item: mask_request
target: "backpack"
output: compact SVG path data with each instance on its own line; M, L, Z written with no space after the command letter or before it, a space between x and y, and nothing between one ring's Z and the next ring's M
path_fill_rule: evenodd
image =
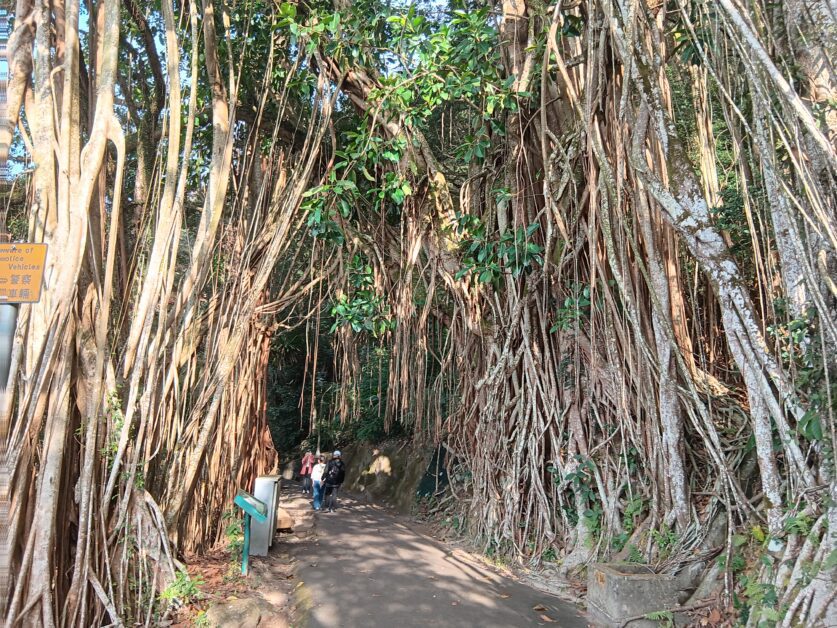
M331 460L328 464L325 474L325 484L332 486L337 486L343 483L345 476L345 465L342 460Z

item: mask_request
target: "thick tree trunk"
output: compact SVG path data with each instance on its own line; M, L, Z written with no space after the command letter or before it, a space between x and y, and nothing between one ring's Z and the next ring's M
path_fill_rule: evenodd
M35 7L34 0L18 0L15 13L15 26L9 38L7 51L8 59L8 74L9 78L7 86L6 106L7 118L0 126L0 146L5 147L6 152L11 145L14 132L17 127L26 92L31 86L31 77L33 69L32 49L35 35Z
M34 518L30 532L34 537L32 565L28 577L26 600L40 599L37 612L41 613L41 621L33 624L50 628L56 625L57 610L55 604L64 600L55 600L56 579L64 575L55 573L55 557L56 531L61 484L64 473L64 460L71 419L70 389L73 372L74 344L67 342L58 357L59 362L48 393L50 398L43 442L42 462L38 472L34 510L38 516ZM75 326L70 322L66 328L70 337Z
M707 204L676 136L668 135L668 155L672 186L671 193L650 173L643 156L633 154L634 165L645 185L657 200L665 215L684 240L717 291L729 347L747 387L765 498L768 502L768 516L771 533L780 534L783 501L780 491L780 477L773 449L771 418L775 421L796 473L809 485L813 482L793 433L790 429L781 403L772 393L772 385L776 385L785 398L793 399L791 387L786 380L783 371L770 352L761 334L758 320L737 266L729 254L723 238L711 224ZM636 126L639 138L644 136L647 125L641 121Z
M663 436L666 481L670 491L671 511L681 530L688 525L690 517L686 468L683 456L683 420L679 401L676 362L672 352L676 349L670 317L671 305L668 277L664 268L655 231L659 233L661 225L654 229L649 210L644 198L637 199L640 224L645 244L654 303L652 314L652 323L659 367L658 404Z

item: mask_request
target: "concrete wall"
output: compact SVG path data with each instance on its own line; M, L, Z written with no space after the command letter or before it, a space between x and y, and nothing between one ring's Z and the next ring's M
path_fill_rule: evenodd
M353 444L341 450L347 467L346 481L344 487L350 492L371 502L384 504L404 514L409 514L412 510L418 487L427 469L433 453L432 447L418 447L403 441L390 441L378 444Z

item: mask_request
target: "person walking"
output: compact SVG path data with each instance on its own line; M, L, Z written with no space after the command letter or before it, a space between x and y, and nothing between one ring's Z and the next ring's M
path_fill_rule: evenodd
M315 462L315 459L311 451L307 451L303 458L302 457L300 474L303 482L303 494L311 494L311 472Z
M345 478L345 465L342 459L341 452L338 450L333 453L332 459L329 462L326 467L324 479L325 489L325 508L327 512L334 512L337 504L337 498L339 489Z
M323 478L326 468L325 460L323 456L320 456L311 471L311 477L313 488L313 509L318 512L321 508L323 495Z

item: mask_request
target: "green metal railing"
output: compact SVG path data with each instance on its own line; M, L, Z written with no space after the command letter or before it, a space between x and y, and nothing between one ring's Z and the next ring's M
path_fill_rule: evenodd
M233 503L241 508L244 514L244 523L243 527L244 537L244 542L242 550L242 573L244 576L248 575L249 571L250 533L251 518L254 518L257 522L262 523L266 521L268 513L266 504L248 493L239 489Z

